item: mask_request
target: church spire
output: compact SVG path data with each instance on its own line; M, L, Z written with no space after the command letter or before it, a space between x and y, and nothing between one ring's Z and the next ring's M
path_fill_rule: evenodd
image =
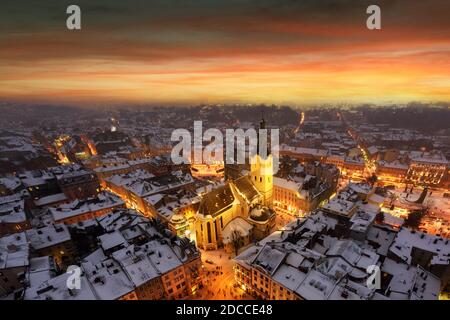
M263 129L267 129L267 124L264 117L264 111L261 111L261 119L260 123L259 130ZM266 157L270 154L270 149L268 131L266 136L267 142L266 140L267 147L266 154L263 156ZM258 139L257 146L257 154L260 155L260 132L258 132L257 135Z
M261 118L260 125L260 129L266 129L266 122L264 118L264 111L261 111Z

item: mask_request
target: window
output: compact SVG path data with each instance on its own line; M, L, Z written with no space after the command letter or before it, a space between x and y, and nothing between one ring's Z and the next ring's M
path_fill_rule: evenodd
M212 239L211 234L211 227L210 222L207 222L207 231L208 243L209 243L213 242L210 240Z

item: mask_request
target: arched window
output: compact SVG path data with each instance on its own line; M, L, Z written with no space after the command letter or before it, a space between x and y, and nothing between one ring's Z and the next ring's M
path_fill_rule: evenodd
M208 243L209 243L213 242L211 240L211 227L210 222L207 222L207 229Z

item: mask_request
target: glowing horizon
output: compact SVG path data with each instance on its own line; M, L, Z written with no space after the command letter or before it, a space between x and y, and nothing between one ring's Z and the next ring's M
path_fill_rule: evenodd
M448 1L433 0L434 5L401 1L392 4L381 0L382 16L382 31L368 31L365 26L367 0L353 6L344 1L305 1L299 4L288 1L259 1L221 2L200 0L186 5L169 5L169 1L136 2L136 4L111 1L105 6L95 6L86 1L78 1L83 13L83 29L79 31L65 31L65 6L70 2L60 1L32 5L28 9L22 9L14 2L3 5L0 27L10 32L0 34L0 98L14 100L78 103L174 103L181 104L204 103L263 103L286 104L343 103L404 103L412 101L450 101L450 24L447 20Z

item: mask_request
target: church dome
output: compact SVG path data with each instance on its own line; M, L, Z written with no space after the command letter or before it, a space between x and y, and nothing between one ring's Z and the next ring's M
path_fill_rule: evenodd
M250 219L251 219L258 222L262 222L266 221L270 219L274 213L270 208L266 207L256 207L252 209L250 213Z
M171 223L176 224L182 224L186 222L186 218L183 215L179 214L175 214L171 217L170 221Z

